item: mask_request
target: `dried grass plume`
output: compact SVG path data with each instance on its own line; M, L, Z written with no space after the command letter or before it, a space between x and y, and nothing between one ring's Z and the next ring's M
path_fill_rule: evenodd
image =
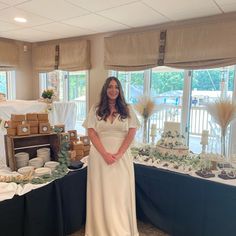
M213 118L217 124L221 127L222 133L224 136L226 129L231 122L232 120L236 118L236 103L231 101L230 98L225 98L223 99L219 99L212 103L207 104L206 106L207 110Z
M150 98L146 96L143 96L139 98L138 103L134 105L135 110L144 118L142 119L147 119L154 113L156 109L156 105L155 104Z

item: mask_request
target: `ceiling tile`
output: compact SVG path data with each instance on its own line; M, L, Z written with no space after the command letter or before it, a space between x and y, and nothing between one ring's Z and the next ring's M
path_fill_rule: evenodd
M129 3L134 2L134 0L99 0L67 0L65 1L70 2L74 4L84 8L92 12L95 12L111 8L123 5Z
M32 1L30 0L1 0L0 2L2 2L8 5L12 6L25 2Z
M176 21L180 20L191 19L195 18L208 16L215 15L220 13L220 10L215 8L214 9L210 8L211 9L204 8L200 8L202 9L195 9L192 11L181 11L169 14L168 17L171 19Z
M15 24L8 23L6 22L0 21L0 32L3 31L7 31L21 28L21 27Z
M72 26L57 22L55 22L53 23L47 24L35 27L34 28L35 30L39 30L41 31L54 33L62 36L65 37L79 36L82 35L94 34L95 32L90 30L84 29L78 27Z
M54 33L50 33L46 32L38 31L30 29L23 29L21 30L17 30L13 31L3 32L1 33L2 37L5 37L19 40L31 42L36 42L48 40L60 38L62 37L59 35L55 35Z
M32 1L25 3L22 4L16 7L23 10L36 14L40 16L46 17L53 20L60 20L74 17L84 15L89 13L87 10L83 9L64 1L65 0L32 0Z
M18 9L14 7L11 7L0 11L0 20L11 23L14 23L23 27L28 27L42 24L49 23L51 20L41 17L38 16L22 10ZM27 19L27 22L25 23L18 23L14 21L14 17L23 17Z
M119 30L129 28L125 25L123 25L108 19L98 15L94 14L90 14L90 15L83 16L67 20L63 21L64 23L76 26L87 29L92 30L95 32L101 32Z
M156 24L164 22L168 20L168 19L161 15L157 12L152 9L141 3L134 3L130 4L111 9L100 12L99 13L99 14L108 18L113 19L118 22L134 27L138 27L143 26ZM132 12L132 17L131 15Z
M216 1L221 8L225 13L227 12L231 12L236 11L236 1L234 0L218 0Z
M6 8L10 6L4 3L0 2L0 10Z
M162 14L169 18L171 20L185 19L190 18L201 17L209 14L210 15L215 14L219 14L221 13L219 9L215 3L211 0L180 0L176 1L170 0L142 0L142 2L151 7Z
M215 0L216 3L220 5L230 4L234 4L236 1L234 0Z

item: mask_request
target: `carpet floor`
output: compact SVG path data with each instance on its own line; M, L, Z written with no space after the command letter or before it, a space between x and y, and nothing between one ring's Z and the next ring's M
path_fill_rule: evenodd
M161 231L153 226L149 224L144 223L139 221L138 224L139 236L167 236L169 235ZM85 233L84 228L70 235L67 236L84 236Z

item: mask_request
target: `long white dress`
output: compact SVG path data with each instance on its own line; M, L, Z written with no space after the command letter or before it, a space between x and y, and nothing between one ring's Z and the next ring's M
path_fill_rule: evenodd
M87 193L87 205L86 228L85 236L138 236L137 224L136 220L135 187L134 175L133 160L130 150L128 149L122 158L112 165L107 165L106 163L94 146L91 146L88 162ZM131 117L121 121L118 117L111 123L110 121L98 120L95 114L95 109L93 106L91 109L88 116L83 125L86 128L94 128L106 150L111 153L116 153L121 145L128 132L129 128L139 128L139 122L132 108L129 105L130 115Z

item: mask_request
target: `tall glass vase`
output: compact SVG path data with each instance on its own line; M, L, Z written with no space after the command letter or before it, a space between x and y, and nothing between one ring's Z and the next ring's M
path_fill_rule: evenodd
M144 119L143 122L143 143L146 144L147 144L148 140L147 141L148 136L147 138L147 133L148 119Z
M225 128L221 128L221 154L226 160L226 129Z

